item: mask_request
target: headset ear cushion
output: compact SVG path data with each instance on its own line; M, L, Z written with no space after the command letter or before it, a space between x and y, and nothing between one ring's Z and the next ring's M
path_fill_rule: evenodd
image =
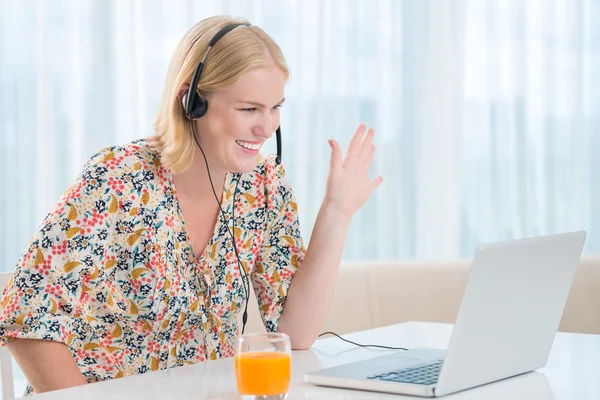
M187 100L188 94L187 92L183 94L181 101L183 109L187 117L191 119L196 119L202 117L206 112L208 105L207 101L196 93L193 94L192 102L191 106L191 110L187 110Z
M188 94L186 93L188 92L184 93L181 99L182 107L184 111L185 114L188 115L187 104L187 100Z
M192 119L196 119L200 118L206 113L208 106L208 102L203 98L196 93L193 98L192 108L189 114L190 118Z

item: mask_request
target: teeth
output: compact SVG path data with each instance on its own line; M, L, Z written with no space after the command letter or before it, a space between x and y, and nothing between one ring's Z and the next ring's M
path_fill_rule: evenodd
M261 148L261 144L253 144L241 141L236 141L237 144L247 149L254 150L258 150Z

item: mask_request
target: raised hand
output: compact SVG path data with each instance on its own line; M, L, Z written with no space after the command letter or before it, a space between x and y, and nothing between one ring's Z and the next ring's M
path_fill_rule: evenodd
M351 218L356 211L361 208L369 198L376 187L380 185L383 179L381 176L371 180L368 175L374 157L375 149L373 143L374 131L371 127L367 130L365 125L361 124L352 138L345 157L342 159L342 152L339 144L334 139L328 140L332 150L329 175L327 181L327 187L324 201L324 205Z

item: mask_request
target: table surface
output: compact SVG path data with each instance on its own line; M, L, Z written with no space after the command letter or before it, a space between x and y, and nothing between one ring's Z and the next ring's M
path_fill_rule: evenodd
M557 333L548 363L545 367L530 373L443 397L450 400L489 399L525 399L554 400L565 399L600 399L600 335ZM114 399L237 399L233 359L229 358L159 371L42 394L28 398L37 400ZM314 386L304 382L304 374L310 371L354 361L363 360L392 353L387 350L360 348L334 337L319 339L310 350L292 352L292 381L288 399L325 400L358 399L362 400L379 399L418 399L414 397ZM421 347L446 348L454 325L422 322L410 322L346 335L343 337L360 343L412 348Z

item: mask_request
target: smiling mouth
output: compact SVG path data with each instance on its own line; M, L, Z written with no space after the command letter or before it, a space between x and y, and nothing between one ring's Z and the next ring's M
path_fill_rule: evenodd
M236 143L243 148L249 150L255 151L259 150L262 146L262 143L260 144L251 143L238 140L237 139Z

